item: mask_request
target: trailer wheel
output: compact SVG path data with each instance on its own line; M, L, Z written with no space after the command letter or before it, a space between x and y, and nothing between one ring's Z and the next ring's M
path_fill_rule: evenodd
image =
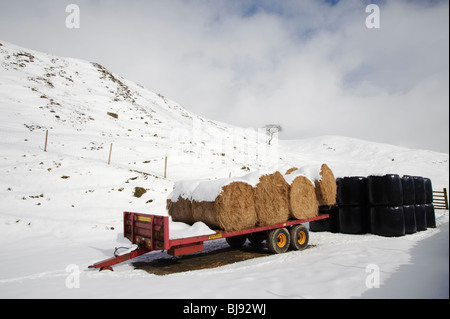
M287 251L290 245L290 235L289 231L285 228L277 228L279 229L275 229L268 232L266 241L268 250L272 253L277 254L283 253Z
M246 237L244 236L236 236L232 237L227 237L226 240L230 247L235 248L240 248L244 245L246 241Z
M307 228L303 225L297 225L290 228L290 236L291 240L290 245L291 249L296 250L302 250L306 248L308 244L309 238L309 234Z

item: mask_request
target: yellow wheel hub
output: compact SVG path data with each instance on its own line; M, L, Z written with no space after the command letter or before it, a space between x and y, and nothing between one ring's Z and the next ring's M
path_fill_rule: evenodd
M302 245L305 243L306 239L306 235L304 231L300 231L298 234L298 238L297 239L299 244Z
M285 246L287 242L287 238L285 234L284 233L280 233L277 237L277 246L281 248Z

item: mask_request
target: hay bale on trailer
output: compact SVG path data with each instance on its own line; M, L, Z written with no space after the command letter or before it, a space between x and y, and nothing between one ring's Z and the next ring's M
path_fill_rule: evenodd
M301 167L299 170L299 173L309 177L310 179L314 181L315 186L316 196L320 206L331 206L336 205L337 199L337 185L335 177L332 171L326 164L322 164L320 167L313 165Z
M173 192L169 195L167 209L173 221L183 222L191 225L199 221L204 223L212 229L228 231L236 231L255 226L257 219L253 195L253 187L244 180L236 179L221 179L217 180L203 180L183 181L176 183Z
M290 219L305 219L314 217L318 216L319 204L316 195L315 187L313 182L307 177L303 175L294 172L290 174L285 176L286 181L290 184L289 199L289 203Z
M291 219L303 219L318 216L318 205L333 206L336 202L336 182L330 169L325 164L320 167L301 169L293 169L289 171L289 184L279 171L259 171L248 174L242 177L216 180L199 180L179 182L175 186L174 190L168 199L168 211L173 220L190 224L201 221L214 230L236 231L256 226L265 226L285 222ZM311 177L311 170L315 172Z
M167 199L167 209L169 214L172 218L173 221L186 223L191 225L195 223L192 213L192 203L191 201L180 196L176 201L172 201L171 199Z
M257 225L260 226L264 226L284 222L288 220L290 216L289 205L289 193L290 189L289 185L279 171L259 176L259 181L254 190L254 201L258 220Z
M321 206L332 206L336 204L337 192L337 186L335 177L331 169L325 164L323 164L320 171L321 179L320 181L316 181L316 194L318 198L319 204Z
M214 198L206 198L203 201L200 193L205 189L218 187L212 183L205 182L200 184L193 194L192 207L193 220L203 222L213 229L220 229L226 231L237 231L256 226L257 218L253 196L253 190L252 186L244 182L238 181L234 181L229 184L220 187L221 191L219 195Z
M196 222L193 217L192 212L192 207L191 194L202 180L185 180L175 183L174 189L167 199L167 203L166 207L168 211L169 216L171 216L173 221L186 223L191 225Z

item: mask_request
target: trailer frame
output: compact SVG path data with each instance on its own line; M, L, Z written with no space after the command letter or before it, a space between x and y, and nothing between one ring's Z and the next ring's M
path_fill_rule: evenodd
M136 249L123 254L118 254L114 253L114 257L102 261L89 266L88 268L98 268L100 271L105 270L113 270L112 266L156 250L167 251L170 255L179 256L201 252L204 250L204 242L224 238L265 235L269 231L293 226L329 218L329 214L321 214L315 217L298 220L290 220L285 222L265 226L261 226L235 231L216 231L214 234L183 238L170 239L169 234L169 217L165 216L128 212L123 212L123 231L124 237L128 238L132 244L137 245Z

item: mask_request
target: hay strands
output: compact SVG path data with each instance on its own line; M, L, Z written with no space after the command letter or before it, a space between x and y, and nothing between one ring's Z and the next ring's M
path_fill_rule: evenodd
M301 224L308 222L329 218L328 214L320 215L316 217L300 220L292 220L277 224L255 227L237 231L232 231L228 232L218 231L214 234L185 238L173 239L169 239L169 217L154 215L136 213L124 212L124 237L128 238L132 244L137 245L136 249L127 253L115 256L109 259L93 264L89 268L104 270L113 270L112 266L137 257L146 253L156 250L165 250L170 254L174 256L186 255L203 251L203 242L223 238L227 238L251 235L251 234L267 232L276 229L288 227Z

